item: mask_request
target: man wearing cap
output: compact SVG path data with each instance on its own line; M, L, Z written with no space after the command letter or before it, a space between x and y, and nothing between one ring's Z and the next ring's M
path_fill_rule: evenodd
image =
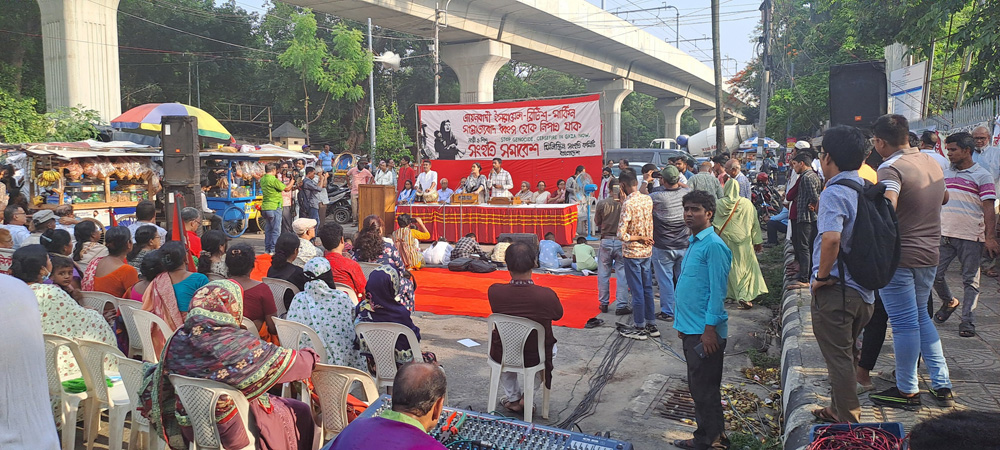
M674 291L675 284L680 275L681 262L688 247L690 232L684 220L683 198L691 189L680 186L680 172L677 166L668 165L661 172L663 184L653 189L650 195L653 205L652 215L653 219L653 243L651 263L659 288L660 311L655 318L666 321L673 321L675 300Z
M299 218L292 222L293 231L298 236L300 243L297 256L293 264L300 267L304 267L305 263L314 258L324 255L312 242L316 234L315 232L317 221L310 218Z
M352 219L356 224L358 220L358 207L359 185L364 184L370 184L374 181L374 177L367 167L368 163L366 158L361 157L358 162L356 167L351 168L347 173L347 177L350 183L351 194Z
M56 228L56 217L53 211L49 210L41 210L33 214L32 219L32 233L22 242L21 246L25 246L35 244L40 244L40 236L47 230Z

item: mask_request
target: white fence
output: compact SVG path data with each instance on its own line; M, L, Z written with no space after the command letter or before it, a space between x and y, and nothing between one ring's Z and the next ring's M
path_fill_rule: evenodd
M978 101L964 105L942 114L917 121L910 122L910 130L923 130L933 128L941 132L949 134L961 131L970 131L977 126L985 125L992 130L991 124L994 118L1000 115L1000 97Z

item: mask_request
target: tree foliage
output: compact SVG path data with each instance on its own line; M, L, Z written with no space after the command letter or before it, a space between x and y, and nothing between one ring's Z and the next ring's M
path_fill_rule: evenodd
M376 146L373 153L373 161L392 159L398 161L403 155L414 157L409 149L415 145L410 137L409 132L401 122L402 117L395 102L391 102L388 107L383 106L376 124Z
M12 143L37 142L43 140L46 133L46 121L35 109L36 100L32 98L19 98L9 93L4 89L0 87L0 142Z

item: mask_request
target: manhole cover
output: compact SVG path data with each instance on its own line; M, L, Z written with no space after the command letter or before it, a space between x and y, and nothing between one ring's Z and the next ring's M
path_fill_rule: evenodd
M688 423L695 419L695 408L693 400L688 390L679 388L666 389L661 397L661 403L655 408L661 416L684 423Z

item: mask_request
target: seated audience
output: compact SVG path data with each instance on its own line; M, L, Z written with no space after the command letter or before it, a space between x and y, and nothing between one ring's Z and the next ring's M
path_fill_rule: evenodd
M194 258L201 254L202 248L201 241L197 233L201 226L201 212L192 207L187 207L181 210L181 219L185 232L189 251Z
M784 207L778 214L770 217L767 223L767 240L763 245L764 248L769 248L778 245L778 234L780 231L783 235L787 232L789 211L788 207Z
M571 203L569 196L569 192L566 187L566 181L560 178L557 182L557 189L546 201L546 203L553 204L564 204ZM539 203L536 199L535 203Z
M414 308L415 284L410 273L406 269L400 254L394 245L383 240L384 229L382 219L376 215L368 215L362 222L363 227L357 236L353 253L355 260L359 262L374 263L388 265L396 269L402 276L399 294L403 304L411 312Z
M415 198L416 192L413 187L411 180L405 180L404 185L404 189L400 191L397 199L397 203L402 204L412 204Z
M40 239L43 245L50 254L50 256L61 256L65 257L69 260L72 267L72 283L77 290L81 288L82 271L73 263L71 258L73 247L70 234L66 230L58 229L51 229L44 232Z
M511 277L511 282L492 284L487 291L492 312L527 318L540 324L545 330L544 342L545 356L545 385L550 388L553 365L553 349L556 342L552 328L552 322L563 317L563 308L555 291L549 288L535 285L531 278L535 256L531 246L523 242L515 242L506 251L506 261ZM503 372L499 381L506 395L500 400L501 405L512 411L519 412L524 410L522 391L515 372ZM540 359L538 352L538 336L531 334L527 339L523 350L526 365L538 365ZM499 335L494 329L491 336L490 358L494 361L502 361L502 347ZM541 371L534 381L536 390L541 386Z
M136 220L131 224L128 227L134 237L137 228L141 226L150 225L154 226L160 235L161 243L165 243L167 240L167 234L166 230L156 224L155 218L156 210L156 206L154 202L150 200L143 200L136 205L135 212Z
M545 269L550 269L570 267L572 262L571 258L567 258L565 253L560 244L555 241L555 235L550 232L545 234L545 239L539 242L539 253L538 257L539 263L539 267Z
M12 252L14 248L14 244L13 237L9 229L4 228L0 228L0 249L8 249Z
M318 256L322 256L323 252L316 247L313 243L313 239L315 238L317 221L310 218L297 218L292 223L292 230L299 239L298 253L292 264L299 267L304 267L305 263Z
M543 181L539 181L536 186L536 190L533 194L531 204L544 204L548 203L549 198L550 194L546 189L546 185Z
M505 263L505 255L507 248L512 244L512 239L508 237L502 237L499 241L494 247L491 253L490 258L491 261L503 264Z
M452 252L454 248L446 239L443 235L427 249L423 251L423 259L426 264L439 265L446 265L450 262Z
M225 383L241 391L250 403L250 429L259 434L256 439L260 448L295 449L312 449L314 422L309 406L297 400L270 395L266 392L279 384L309 378L319 358L311 348L296 350L279 347L263 341L252 332L242 329L243 298L240 286L232 280L219 280L199 288L192 298L190 312L183 324L171 338L155 371L148 371L140 397L143 415L150 420L150 435L165 436L170 448L186 448L193 438L190 420L168 377L173 374ZM223 448L243 448L249 444L249 438L231 399L219 398L215 419Z
M302 268L293 263L297 258L299 248L302 240L292 233L282 233L277 240L274 253L271 259L271 264L267 273L267 277L272 278L282 279L290 282L294 285L301 291L305 288L306 280ZM286 308L289 306L294 294L287 289L282 300Z
M22 242L22 246L40 244L40 238L42 233L50 229L55 229L56 225L56 217L51 210L41 210L35 212L32 217L32 231L28 237Z
M358 322L389 322L404 325L413 331L418 341L421 339L419 328L411 321L411 310L401 303L399 294L401 277L396 269L387 265L383 265L370 273L366 288L367 296L356 308ZM414 356L405 337L401 336L397 339L395 353L397 366L413 361ZM368 368L371 373L375 373L374 359L370 353L364 339L360 339L359 346L361 355L367 358ZM422 352L422 358L424 362L436 362L436 356L429 352Z
M345 240L342 226L334 222L327 222L320 228L319 236L323 245L327 252L324 256L329 261L334 281L350 287L355 291L358 299L364 298L366 278L358 263L344 255Z
M358 450L381 449L408 450L443 450L447 448L428 434L437 424L442 414L444 399L447 389L444 371L437 364L411 363L403 366L397 371L393 384L391 409L384 411L377 417L355 420L338 434L337 438L329 445L328 450Z
M49 281L54 285L58 286L64 290L69 296L79 303L83 302L83 296L78 284L75 281L73 275L77 269L70 258L49 252L52 267ZM105 311L105 317L108 321L113 323L114 317L114 309L109 309ZM65 232L65 230L51 230L54 231L60 231Z
M147 253L148 258L143 258L142 265L138 268L139 272L139 281L128 290L126 298L136 301L142 302L144 293L151 282L157 276L165 271L165 269L161 260L162 256L161 252L157 249Z
M135 268L139 269L145 256L150 252L159 248L162 243L155 227L151 225L145 225L137 228L133 237L133 245L127 256L127 262Z
M206 275L213 273L227 279L229 275L228 267L225 260L228 240L228 237L220 230L211 230L204 233L201 237L202 250L198 258L197 268L198 272Z
M440 179L440 189L438 189L438 202L442 204L451 204L451 199L455 191L449 188L449 181L445 178Z
M131 234L127 228L123 226L109 228L105 236L105 242L108 252L108 256L93 259L85 269L81 282L81 288L85 291L95 291L104 292L119 298L123 297L128 289L138 281L138 271L126 262L126 257L132 246Z
M108 255L108 250L106 246L100 243L102 231L94 221L83 221L74 227L75 244L72 259L77 263L78 267L85 269L93 259L104 257ZM15 236L15 249L17 241Z
M364 369L359 353L354 346L354 309L355 305L346 293L336 288L329 260L318 256L308 262L303 270L307 280L305 290L295 295L288 310L287 319L309 326L317 332L328 355L327 363Z
M521 199L522 204L532 204L535 195L530 189L530 183L527 181L522 181L521 186L521 191L517 192L516 196Z
M15 204L9 204L4 210L4 226L11 234L13 241L13 248L17 249L21 247L24 241L30 234L26 226L27 218L25 211L22 207Z
M404 213L397 217L397 222L399 226L392 234L393 243L399 252L407 270L416 270L422 267L423 262L419 244L419 240L430 240L430 235L421 218L414 218L409 215Z
M195 292L210 281L205 274L188 272L186 263L187 257L183 244L178 241L172 241L165 244L159 249L164 271L155 277L144 292L142 310L150 311L165 321L171 330L161 331L163 336L153 333L154 348L158 355L163 345L163 337L169 336L170 332L182 326L190 308L191 300Z
M460 258L483 258L485 254L479 245L477 238L475 233L470 232L457 241L451 254L451 261Z
M254 267L256 255L252 246L245 243L239 243L226 251L224 263L227 267L228 276L241 287L243 294L243 315L254 323L259 332L259 337L264 340L278 346L277 332L272 320L277 312L275 299L268 285L250 278L250 274Z
M587 244L587 239L581 236L577 238L577 243L573 248L573 257L572 269L580 271L593 271L597 270L596 252L593 247Z

